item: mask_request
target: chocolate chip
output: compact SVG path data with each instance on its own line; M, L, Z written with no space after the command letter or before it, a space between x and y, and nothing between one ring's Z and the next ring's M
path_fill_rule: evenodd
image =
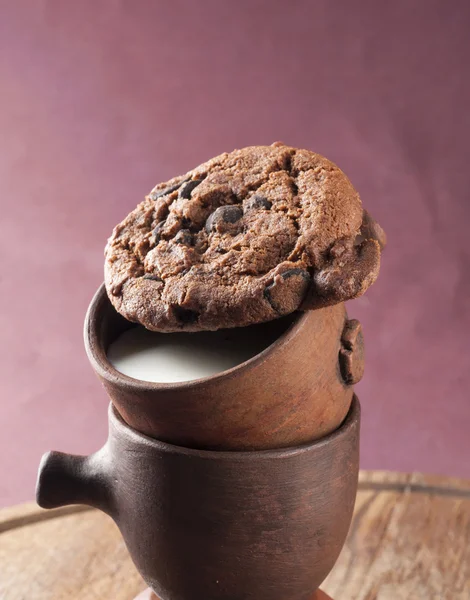
M309 281L310 277L309 273L305 270L301 268L295 268L282 272L281 277L285 280L293 276L299 275L303 277L305 280Z
M246 209L270 209L273 203L263 196L255 195L250 198L246 203Z
M175 316L181 324L191 324L197 322L200 314L196 311L182 307L178 305L174 305L172 308Z
M158 191L152 192L149 197L153 200L156 200L161 197L169 194L179 189L187 180L183 180L183 181L168 187L162 190Z
M243 215L243 211L241 207L237 205L227 205L218 208L210 215L206 222L205 228L208 233L216 229L223 230L223 224L233 224L240 220Z
M380 265L380 247L378 241L374 239L363 240L360 245L354 245L351 250L337 258L335 257L321 269L315 272L311 292L305 301L302 310L320 308L353 299L363 294L366 289L376 280Z
M143 279L155 281L159 281L161 282L162 280L160 276L151 274L145 274L143 277Z
M240 206L236 206L228 205L230 206L220 207L222 218L226 223L234 223L238 221L243 215L243 211Z
M207 233L210 233L212 231L214 223L214 214L216 213L212 213L208 218L205 224L205 229Z
M165 221L160 221L156 226L153 231L152 234L154 238L155 243L157 243L160 241L163 228L165 224Z
M194 240L192 235L190 231L187 229L181 229L176 235L174 238L174 242L180 244L188 246L192 246L194 244Z
M282 273L275 279L276 280L264 289L264 297L275 311L280 315L288 314L296 310L304 297L310 283L310 275L305 269L299 268L293 268ZM296 277L293 282L287 284L287 280Z
M190 228L192 224L190 219L189 218L184 216L181 220L181 225L183 229L188 229Z
M189 199L191 196L192 191L204 180L200 179L195 179L189 181L182 186L178 194L179 198Z

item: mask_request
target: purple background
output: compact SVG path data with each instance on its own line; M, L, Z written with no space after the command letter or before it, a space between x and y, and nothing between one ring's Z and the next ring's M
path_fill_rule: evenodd
M423 471L470 477L469 243L470 203L469 110L470 4L465 0L337 1L124 1L0 0L0 279L1 377L0 440L0 505L32 499L36 469L42 451L52 448L88 454L105 441L107 400L86 359L82 341L82 323L89 300L102 279L103 246L114 225L136 205L155 183L187 170L218 153L253 144L268 144L277 140L318 151L341 165L358 189L365 204L388 232L389 241L379 282L348 309L364 323L368 351L366 377L358 387L363 406L362 467Z

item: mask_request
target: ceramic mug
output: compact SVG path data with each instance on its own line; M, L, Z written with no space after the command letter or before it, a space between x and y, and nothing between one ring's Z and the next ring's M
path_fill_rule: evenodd
M87 504L103 510L116 521L139 572L149 586L164 600L309 600L320 597L315 592L333 566L345 541L352 515L358 481L360 406L355 397L346 418L337 430L320 440L292 448L249 452L212 451L183 448L153 439L130 428L111 405L109 413L109 437L105 446L94 455L83 457L53 452L44 456L40 468L37 489L37 502L46 509L73 503Z
M363 368L363 347L360 326L355 322L354 345L350 343L350 325L343 304L293 315L291 325L264 351L236 367L209 377L184 383L151 383L131 378L117 371L107 359L107 348L122 332L133 325L117 313L108 298L103 284L93 298L86 316L84 333L86 350L92 366L124 421L137 431L165 442L193 448L225 450L251 450L279 448L302 444L321 438L338 428L348 413L353 395L352 384L361 379Z

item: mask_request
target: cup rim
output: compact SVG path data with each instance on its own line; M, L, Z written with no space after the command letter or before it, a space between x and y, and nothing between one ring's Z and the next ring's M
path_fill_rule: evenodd
M86 353L91 364L98 376L108 382L122 385L129 389L137 392L148 391L185 391L203 388L209 384L215 383L244 373L264 362L275 350L288 344L297 334L305 322L310 316L311 311L299 312L297 316L284 332L268 346L260 352L247 360L221 372L197 379L181 382L150 382L131 377L117 370L108 359L106 352L101 343L98 326L100 313L105 310L115 310L107 295L105 286L103 282L93 296L86 313L84 325L84 341Z
M359 427L361 414L361 406L357 396L354 393L346 416L337 428L328 434L318 439L295 446L255 450L209 450L180 446L151 437L135 429L126 423L112 402L109 403L108 414L110 431L114 428L133 443L142 443L156 450L163 451L169 454L204 459L228 461L232 460L239 461L250 461L260 459L270 459L296 456L313 450L322 448L328 444L334 443L337 439L347 437L353 429Z

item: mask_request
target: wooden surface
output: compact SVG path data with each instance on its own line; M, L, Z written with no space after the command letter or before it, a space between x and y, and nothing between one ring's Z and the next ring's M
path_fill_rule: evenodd
M438 477L375 472L361 473L355 513L348 540L336 566L322 587L336 600L470 600L470 482ZM107 516L94 510L80 507L43 511L31 504L0 510L0 600L131 600L145 586L131 562L117 528Z

